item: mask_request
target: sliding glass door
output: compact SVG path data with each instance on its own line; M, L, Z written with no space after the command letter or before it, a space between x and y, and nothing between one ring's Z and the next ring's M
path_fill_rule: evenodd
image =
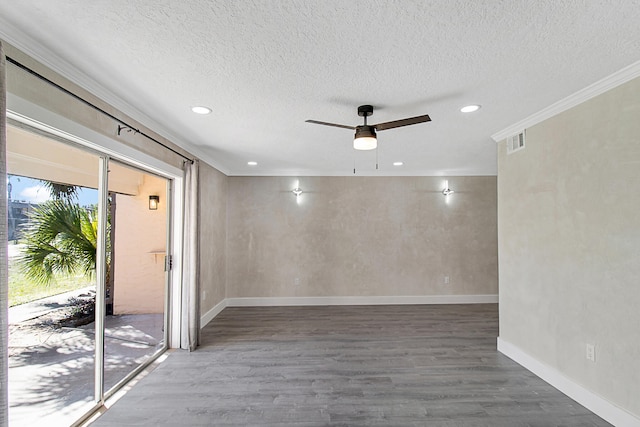
M124 379L158 352L164 350L166 341L165 333L166 329L167 282L166 261L168 242L168 179L135 168L111 159L109 163L108 181L109 227L109 251L106 286L104 337L104 391L107 392Z
M7 140L9 243L9 416L11 425L70 425L98 405L111 393L166 348L168 309L168 276L165 260L170 241L170 180L113 159L108 156L16 123L8 127Z
M95 404L94 384L96 337L94 329L96 301L96 254L98 226L98 191L100 156L96 154L21 128L9 126L7 132L9 264L9 412L11 425L36 425L45 424L68 425Z

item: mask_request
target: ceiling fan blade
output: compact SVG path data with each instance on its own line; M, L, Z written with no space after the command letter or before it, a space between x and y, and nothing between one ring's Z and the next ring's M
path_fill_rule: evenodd
M305 122L309 123L322 125L336 127L353 130L357 129L353 126L350 126L325 122L318 121L314 120L306 120Z
M377 131L385 130L394 128L416 124L431 121L429 115L418 116L394 121L381 123L379 124L373 125Z

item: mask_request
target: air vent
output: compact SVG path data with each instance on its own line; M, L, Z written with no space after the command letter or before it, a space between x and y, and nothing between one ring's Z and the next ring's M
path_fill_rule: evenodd
M523 131L507 138L507 154L510 154L519 150L524 149L525 145L525 131Z

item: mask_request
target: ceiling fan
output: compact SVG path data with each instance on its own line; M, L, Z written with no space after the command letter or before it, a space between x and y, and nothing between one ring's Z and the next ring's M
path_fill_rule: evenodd
M429 115L425 115L393 121L370 125L367 124L367 118L373 114L374 107L370 105L362 105L358 107L358 115L364 118L364 124L359 126L350 126L312 120L305 120L308 123L318 124L355 130L354 145L354 149L361 150L371 150L377 148L376 131L379 131L431 121Z

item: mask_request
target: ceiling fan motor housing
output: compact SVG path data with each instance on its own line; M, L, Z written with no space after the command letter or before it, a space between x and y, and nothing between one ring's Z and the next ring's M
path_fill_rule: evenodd
M376 138L375 126L363 125L359 125L361 126L356 126L355 138Z
M363 105L358 107L358 115L362 117L367 117L372 115L373 113L373 106L371 105Z

